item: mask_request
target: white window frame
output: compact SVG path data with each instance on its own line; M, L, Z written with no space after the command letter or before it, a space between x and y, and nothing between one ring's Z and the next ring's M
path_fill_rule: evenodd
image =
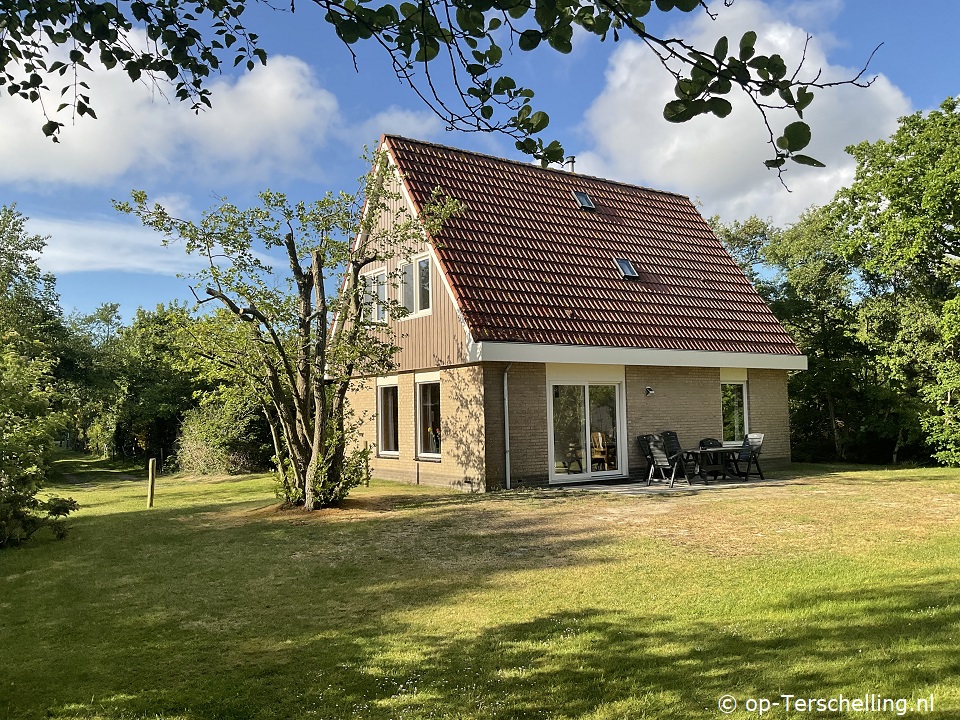
M723 438L724 433L723 400L723 387L726 385L738 385L742 387L743 409L743 436L745 439L750 432L750 414L749 401L748 382L744 374L743 379L737 378L731 378L722 372L720 383L720 413L721 417L720 434L721 440L726 443L735 443L739 444L743 440L727 440Z
M399 449L399 437L400 433L399 424L400 419L399 406L399 391L397 377L391 378L378 378L376 390L377 395L376 399L377 405L377 453L378 457L398 458L400 454ZM387 388L393 388L397 393L397 415L396 420L397 436L397 450L387 450L383 449L383 404L382 400L383 396L383 391Z
M373 299L364 316L365 320L379 324L386 324L388 317L386 302L388 298L387 291L387 272L384 268L379 270L364 274L360 276L364 286L364 294L368 296L370 288L369 282L372 281L374 293ZM381 301L381 291L383 296Z
M595 478L624 477L629 475L626 415L626 392L625 369L623 365L612 365L556 364L546 363L546 376L549 483L554 484L585 482ZM616 406L618 470L593 472L588 463L583 473L573 474L558 474L556 470L555 443L553 421L553 389L554 385L571 385L586 387L585 401L588 401L589 385L615 385ZM589 409L585 420L589 424ZM585 453L589 451L589 444L584 449Z
M432 314L433 300L433 286L432 273L433 263L429 253L425 253L411 257L409 262L400 263L400 294L399 301L403 304L406 285L406 277L405 268L409 267L412 284L412 307L408 308L408 313L404 319L426 316ZM427 284L427 303L425 307L421 306L419 277L420 267L422 262L426 262Z
M441 387L439 377L435 378L431 374L422 378L418 377L415 383L415 397L416 409L415 440L416 458L434 461L441 461L442 457L443 437L443 430L442 419L443 415L442 394L442 388L441 391L440 426L441 432L441 453L436 453L424 451L421 446L422 436L422 390L425 386L432 385L437 385L439 390Z

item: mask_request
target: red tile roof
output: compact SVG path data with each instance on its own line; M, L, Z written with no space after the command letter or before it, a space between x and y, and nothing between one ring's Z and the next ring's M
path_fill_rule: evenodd
M800 355L799 350L687 197L393 136L384 137L415 204L421 209L437 187L465 204L465 210L444 224L433 245L474 340L614 347ZM640 277L624 280L613 259L629 258ZM597 209L582 210L572 191L587 191Z

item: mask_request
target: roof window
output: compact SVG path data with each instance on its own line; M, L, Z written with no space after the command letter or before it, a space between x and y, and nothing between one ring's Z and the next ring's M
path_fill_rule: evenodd
M621 258L615 258L615 262L623 277L626 278L635 278L639 277L639 274L629 260Z
M587 193L584 191L578 191L574 190L572 193L582 209L594 210L596 206L594 204Z

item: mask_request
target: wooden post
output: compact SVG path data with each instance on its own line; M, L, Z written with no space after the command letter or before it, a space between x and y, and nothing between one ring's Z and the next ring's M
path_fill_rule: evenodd
M369 443L365 439L364 444L365 478L365 486L369 487L370 468L369 467Z
M148 508L152 508L154 503L154 499L156 476L156 458L150 458L148 465L148 489L147 504Z

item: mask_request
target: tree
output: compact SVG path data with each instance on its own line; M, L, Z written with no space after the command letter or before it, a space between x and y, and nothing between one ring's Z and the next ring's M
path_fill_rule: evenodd
M960 430L953 421L957 357L953 315L960 282L960 228L960 100L948 97L935 112L917 113L900 119L899 127L890 139L856 145L847 149L858 161L853 185L839 192L833 204L848 235L846 253L860 269L865 283L862 317L876 343L878 361L899 393L915 410L915 423L904 427L909 431L922 425L941 461L957 461L952 448L960 446Z
M733 39L721 36L712 47L697 48L680 38L661 37L649 31L644 19L653 11L711 12L706 0L453 0L372 3L368 0L313 0L340 40L350 47L362 41L378 45L388 54L398 78L451 127L462 130L503 132L515 138L518 149L551 163L563 160L563 146L534 137L548 127L549 115L533 107L534 90L520 86L504 69L504 50L532 51L545 44L559 53L571 53L576 31L616 42L625 34L640 39L674 78L676 98L664 106L665 119L682 123L705 113L725 118L733 109L726 97L735 87L744 92L764 121L774 154L765 164L780 171L788 159L805 165L823 165L801 152L810 141L810 128L802 119L817 90L840 84L870 85L862 80L866 67L849 81L825 82L801 65L790 70L781 56L757 54L755 31ZM41 104L46 121L42 131L55 140L63 125L54 115L69 107L75 116L96 117L86 84L79 80L78 70L91 70L90 62L125 72L131 80L162 77L175 83L175 96L197 110L211 103L206 79L228 60L251 69L267 55L240 20L249 0L199 0L193 4L170 0L124 0L114 3L80 0L72 4L3 0L4 25L0 45L0 81L10 95ZM44 105L49 83L59 77L66 100L55 112ZM796 118L777 133L770 124L769 113L783 109ZM55 59L57 49L67 50L67 59ZM143 28L145 42L134 32Z
M914 391L902 383L884 333L872 316L882 306L859 283L860 270L846 253L847 232L834 206L807 209L793 225L782 229L756 217L726 225L712 218L714 229L733 255L747 269L756 286L808 359L808 369L790 376L792 450L795 458L808 460L895 461L908 451L916 457L921 442L919 401Z
M196 352L218 365L237 383L253 389L275 432L274 441L286 500L312 508L338 503L364 476L367 451L349 444L356 422L346 402L347 392L357 377L382 374L392 367L396 346L382 325L371 320L369 309L375 301L360 276L364 267L388 257L408 255L458 207L450 200L439 200L423 218L410 217L400 201L395 174L379 155L359 194L328 195L314 203L291 203L284 195L267 191L260 194L261 206L243 210L224 201L198 223L173 217L159 205L151 206L145 193L135 190L132 203L116 203L120 212L135 213L145 225L165 234L165 242L182 239L188 252L205 256L209 265L194 278L207 284L199 304L215 302L223 309L207 323L216 325L213 336L197 336ZM265 258L279 252L290 273L280 278L275 264ZM396 301L386 304L385 311L396 314L404 312ZM328 297L326 283L342 291ZM228 315L234 325L222 322Z
M61 328L53 277L40 272L36 257L46 244L42 237L28 234L25 229L26 218L13 207L2 206L0 210L0 547L23 542L43 526L51 526L59 537L65 532L61 518L78 507L73 500L59 498L37 499L49 470L49 452L53 437L60 424L60 416L55 410L54 370L55 355L44 341L46 333Z
M898 290L905 289L932 297L943 297L951 294L960 274L958 259L960 255L960 98L947 98L938 109L925 115L919 112L900 119L898 129L889 140L861 143L846 149L857 161L856 177L851 186L839 192L835 201L848 230L847 252L864 271L866 280L876 289Z
M35 357L39 349L31 346L14 333L0 335L0 548L21 543L45 526L50 526L58 538L64 536L66 531L62 518L79 507L73 499L59 497L37 498L49 469L49 452L54 433L59 425L59 419L51 410L50 400L52 377L50 372L53 362Z
M194 474L233 474L256 471L269 467L271 453L270 436L258 400L230 385L223 385L216 390L204 393L199 405L184 414L177 442L176 465L179 470Z

